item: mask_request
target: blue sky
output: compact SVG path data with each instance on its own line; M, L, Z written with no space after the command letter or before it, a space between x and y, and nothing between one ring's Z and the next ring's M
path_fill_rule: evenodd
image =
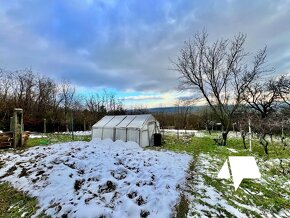
M268 61L275 69L275 74L290 73L290 30L289 26L290 16L290 1L278 0L274 1L266 0L213 0L203 1L191 0L185 1L177 0L173 1L151 0L138 1L126 0L18 0L0 0L0 67L13 70L31 67L34 71L48 75L58 81L68 79L76 86L79 93L89 93L107 89L116 93L125 100L125 105L148 105L148 107L163 106L172 106L178 97L191 95L193 93L182 93L177 90L178 84L178 74L171 69L170 59L175 59L184 41L188 39L196 32L206 27L212 40L221 37L230 37L239 32L247 33L247 41L246 48L253 53L258 49L268 45Z

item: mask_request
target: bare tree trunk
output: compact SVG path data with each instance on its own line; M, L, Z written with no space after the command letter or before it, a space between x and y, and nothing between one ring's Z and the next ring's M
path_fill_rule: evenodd
M245 131L241 131L241 135L243 143L244 149L247 149L246 144L246 132Z
M222 140L221 144L222 146L226 146L227 144L227 139L229 131L225 131L227 132L222 132Z
M66 118L65 124L66 128L66 132L69 132L69 128L68 119Z
M263 147L266 155L270 154L268 152L268 145L269 143L266 139L266 134L264 133L260 135L260 143Z
M271 145L273 142L273 133L272 132L270 133Z

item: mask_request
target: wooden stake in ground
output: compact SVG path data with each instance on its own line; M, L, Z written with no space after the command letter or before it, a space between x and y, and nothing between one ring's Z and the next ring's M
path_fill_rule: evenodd
M46 133L46 119L44 117L44 123L43 132Z
M250 152L252 152L252 139L251 126L251 122L249 118L249 142L250 148Z
M12 124L13 134L13 147L16 148L18 146L22 146L23 144L22 133L23 135L23 110L19 108L15 108L13 114L13 120Z

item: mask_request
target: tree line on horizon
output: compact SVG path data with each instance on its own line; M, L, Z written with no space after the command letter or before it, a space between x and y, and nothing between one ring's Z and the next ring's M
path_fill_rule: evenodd
M196 111L193 112L188 104L181 105L182 101L177 104L173 110L169 112L165 112L162 108L155 112L152 112L144 106L133 106L129 109L125 109L123 105L123 101L114 94L104 90L100 93L96 93L86 97L77 95L75 88L69 81L56 82L50 78L36 73L29 69L14 71L0 69L0 130L9 132L10 118L13 114L14 108L22 108L24 113L24 127L26 131L44 132L44 119L46 119L46 132L62 132L74 130L79 131L90 130L92 125L101 119L104 115L131 115L152 113L160 122L163 128L173 128L204 129L203 115ZM186 116L182 115L186 110Z
M31 69L27 69L16 71L12 71L0 69L0 130L9 131L10 118L13 114L14 108L22 108L24 112L24 124L25 130L42 132L44 128L44 119L46 119L46 128L48 132L53 132L70 131L73 125L73 130L86 130L105 115L110 115L125 114L121 100L117 98L115 94L106 91L86 97L76 95L75 88L69 81L64 81L58 83L48 77L34 73Z

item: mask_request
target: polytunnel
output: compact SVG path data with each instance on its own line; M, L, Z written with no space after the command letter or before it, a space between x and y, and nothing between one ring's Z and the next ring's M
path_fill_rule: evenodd
M104 139L108 138L114 140L112 141L121 140L125 142L132 141L138 143L142 147L151 146L154 142L154 134L160 132L159 127L159 122L150 114L146 114L142 115L129 115L107 116L103 117L100 121L93 125L92 130L92 138L99 138Z

